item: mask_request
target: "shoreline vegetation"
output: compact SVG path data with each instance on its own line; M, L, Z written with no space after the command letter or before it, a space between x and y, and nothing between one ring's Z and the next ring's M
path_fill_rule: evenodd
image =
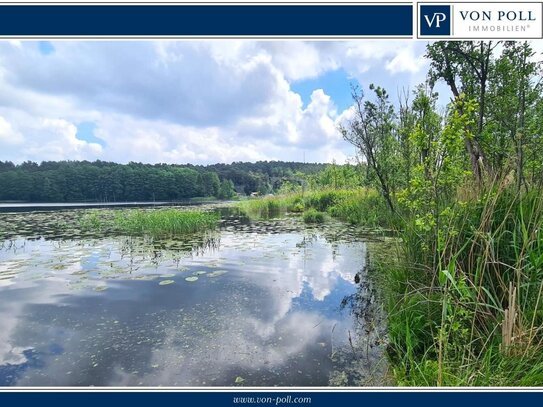
M235 205L249 216L256 218L264 218L278 216L288 213L301 214L306 223L323 223L327 216L339 219L354 225L360 225L373 229L394 229L396 225L394 219L383 215L386 211L386 207L379 195L374 189L360 187L342 188L324 187L324 188L302 192L301 191L244 200L241 200Z
M388 212L384 200L377 191L365 188L309 191L240 201L235 205L249 216L267 218L290 213L304 218L308 215L321 214L326 217L333 217L374 231L393 230L396 239L387 240L388 253L370 253L373 274L381 290L381 299L387 315L390 374L398 386L536 386L543 384L543 275L543 201L539 192L517 194L508 185L494 185L489 192L480 197L457 203L452 207L442 241L431 240L435 236L421 234L417 220L406 212L402 214ZM428 248L437 245L435 254Z
M541 56L535 53L527 42L437 42L427 46L426 58L430 63L427 81L411 92L404 91L398 104L393 103L385 89L370 84L368 95L355 86L352 90L354 116L340 128L344 139L355 147L363 165L355 182L334 166L324 169L316 184L310 178L296 194L241 204L250 212L268 214L281 208L295 212L318 211L366 227L378 226L396 230L397 239L395 254L374 256L373 272L380 281L383 304L387 312L389 370L396 384L406 386L543 386L543 159L543 81ZM440 109L434 86L439 80L451 90L452 99L446 110Z

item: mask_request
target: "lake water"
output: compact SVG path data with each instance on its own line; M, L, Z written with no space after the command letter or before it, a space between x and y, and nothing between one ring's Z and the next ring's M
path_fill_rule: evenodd
M0 212L12 212L45 211L51 210L52 211L73 208L110 208L139 207L174 206L193 206L204 205L210 201L186 200L188 201L166 202L153 202L146 201L142 202L138 201L130 202L91 202L69 203L30 203L8 202L0 202Z
M382 318L365 266L367 248L357 229L331 220L325 226L308 227L294 216L253 222L233 211L224 209L219 231L177 240L159 240L142 237L103 236L80 232L77 221L88 209L72 209L63 211L0 213L0 386L310 386L382 384L386 368L383 353L384 334Z

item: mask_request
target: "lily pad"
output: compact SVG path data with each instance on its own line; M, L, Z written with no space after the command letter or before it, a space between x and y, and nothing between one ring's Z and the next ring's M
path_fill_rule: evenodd
M208 273L205 271L198 271L193 274L196 276L202 275Z
M188 282L194 282L198 280L198 277L194 276L190 277L188 277L184 279Z
M218 270L213 272L212 272L208 274L207 273L207 277L214 278L212 277L217 277L225 274L229 271L225 270Z
M99 292L101 291L105 291L107 288L107 286L103 285L105 286L98 286L94 288L94 290Z
M162 280L164 281L160 281L159 284L160 285L168 285L174 283L174 280Z

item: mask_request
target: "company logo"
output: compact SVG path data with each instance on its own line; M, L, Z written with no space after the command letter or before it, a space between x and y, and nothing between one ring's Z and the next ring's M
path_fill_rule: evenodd
M445 37L456 39L516 39L543 38L543 11L541 2L473 2L469 1L446 4L426 3L418 3L418 37L436 38Z
M449 36L451 33L451 9L450 5L420 5L419 30L421 36Z

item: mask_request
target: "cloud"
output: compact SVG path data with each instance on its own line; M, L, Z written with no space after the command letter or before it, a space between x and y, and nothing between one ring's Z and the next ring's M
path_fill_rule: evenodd
M423 70L423 44L392 41L310 42L290 41L91 42L60 41L48 44L49 52L44 53L38 42L6 42L0 44L0 145L0 158L5 160L100 159L122 162L134 161L153 162L184 162L205 163L268 159L301 160L305 152L311 161L342 161L355 152L342 139L337 129L338 119L345 113L338 111L333 99L317 86L319 77L330 71L339 69L365 86L372 82L391 88L419 80ZM83 122L96 122L95 135L106 142L105 146L77 139L74 125ZM300 96L291 89L292 82L313 78L317 84L305 109Z
M237 160L254 161L266 158L250 140L240 144L232 130L215 127L203 127L185 126L174 123L152 120L138 119L128 115L105 115L96 121L95 135L104 140L107 146L101 159L114 161L118 161L120 156L125 161L160 162L173 163L191 163L200 164L214 162L229 162Z
M12 154L17 156L17 161L33 160L34 161L71 159L75 160L94 159L100 158L102 151L102 146L96 143L90 143L76 138L77 129L75 125L67 120L42 117L35 117L20 111L4 111L0 110L0 114L4 114L4 117L0 115L0 145L4 154ZM11 123L7 121L6 117L10 118Z
M43 93L72 99L76 107L86 109L110 110L139 117L196 125L216 125L229 123L241 116L251 115L263 108L269 98L274 96L277 88L277 76L269 63L269 57L265 55L247 55L239 59L220 60L199 43L168 43L164 44L115 42L109 43L82 43L62 42L55 45L55 53L46 56L27 45L22 52L10 52L10 69L7 78L9 84L17 88L34 90Z
M335 53L327 53L325 49L317 43L301 42L280 42L274 41L270 42L262 43L261 48L270 54L274 65L277 66L288 80L293 81L304 79L315 78L326 71L338 69L340 62Z
M12 126L4 117L0 116L0 143L8 146L12 145L16 145L20 144L24 142L24 137L18 132L14 130Z
M386 65L386 69L392 73L407 72L413 73L417 73L427 66L428 64L422 55L416 55L415 51L413 46L406 46L393 57Z

